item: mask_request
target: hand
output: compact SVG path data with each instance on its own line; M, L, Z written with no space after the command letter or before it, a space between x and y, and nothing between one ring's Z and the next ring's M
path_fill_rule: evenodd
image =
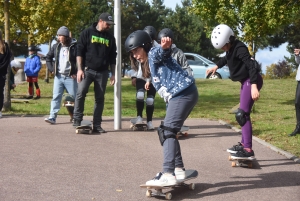
M299 57L300 49L294 49L294 53L297 57L298 55Z
M77 75L75 74L74 74L70 76L72 79L76 79Z
M150 85L151 83L150 82L146 82L145 87L146 90L149 90L150 89Z
M172 43L172 39L168 37L163 37L161 40L161 45L162 49L169 49L171 47Z
M132 78L132 86L134 86L135 88L136 84L136 78Z
M115 75L112 75L110 78L110 85L114 85L115 83Z
M210 68L206 70L206 75L209 75L210 73L215 74L215 73L218 68L218 66L217 66Z
M257 85L256 84L252 84L251 87L251 95L253 100L256 101L258 100L260 96L259 92L257 88Z
M82 70L78 70L77 75L77 83L79 83L83 80L81 79L84 79L84 72Z

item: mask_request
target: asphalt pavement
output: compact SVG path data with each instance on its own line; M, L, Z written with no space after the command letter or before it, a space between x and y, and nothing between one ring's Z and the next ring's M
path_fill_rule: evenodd
M68 116L58 116L56 125L51 125L43 121L46 116L4 116L0 120L0 201L30 200L47 201L86 201L95 200L108 201L165 200L157 197L147 198L145 189L138 186L155 176L157 172L162 171L162 150L156 131L130 131L129 126L129 118L122 118L122 129L114 131L114 117L104 117L102 127L109 132L99 135L75 134L75 130L70 122ZM179 137L185 169L196 169L200 176L186 183L194 182L196 186L195 191L187 188L179 188L164 190L164 192L171 192L173 196L172 200L181 200L224 201L228 200L267 201L300 200L300 166L299 159L289 153L283 151L261 140L254 138L253 147L257 159L254 163L252 168L232 167L226 149L240 141L240 132L221 121L202 119L188 119L184 124L190 127L188 137ZM159 126L161 119L155 119L153 123L155 127ZM93 118L88 116L83 119L90 120Z

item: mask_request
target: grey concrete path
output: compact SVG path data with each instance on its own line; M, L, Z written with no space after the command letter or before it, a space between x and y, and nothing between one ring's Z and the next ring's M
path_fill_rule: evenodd
M139 185L154 177L162 168L162 148L159 143L156 131L136 132L129 130L129 119L122 119L122 130L114 130L113 118L105 117L102 126L108 133L97 135L88 135L76 134L74 129L69 122L69 116L59 116L56 125L51 125L44 122L44 117L26 117L4 116L0 121L0 201L30 200L41 201L55 201L59 200L70 201L77 200L81 201L98 200L110 201L163 200L165 198L149 198L145 196L146 190L139 187ZM181 137L180 141L184 163L187 169L196 169L199 173L198 178L190 181L195 183L197 188L193 191L185 188L177 188L171 191L174 200L206 200L219 201L230 200L265 201L300 200L300 164L256 141L252 142L257 159L253 169L237 167L232 167L225 149L240 141L240 134L217 121L213 121L202 119L189 119L184 123L190 127L189 137ZM158 126L161 120L155 119L153 125ZM92 117L85 117L86 120Z

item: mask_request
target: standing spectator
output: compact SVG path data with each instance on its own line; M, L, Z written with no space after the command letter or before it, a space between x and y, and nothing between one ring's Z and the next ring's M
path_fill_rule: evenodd
M29 83L28 90L29 96L26 98L31 99L33 98L33 84L35 85L36 91L36 95L35 99L39 99L41 94L40 89L38 83L38 74L41 68L41 63L40 58L37 54L37 51L41 51L39 50L41 49L33 45L32 45L28 48L29 54L29 55L26 59L24 67L24 71L27 77L27 82Z
M260 74L260 68L256 61L252 59L252 58L247 47L244 43L240 41L235 38L234 33L230 27L224 24L219 24L221 25L216 26L212 32L211 39L213 46L217 49L221 49L226 52L225 56L220 59L217 63L216 66L206 70L206 74L214 74L218 68L222 68L223 66L228 65L232 81L238 81L241 83L240 92L240 106L235 116L237 121L241 127L242 131L241 142L226 150L231 153L233 158L243 157L244 158L254 157L254 152L252 148L252 126L250 114L254 101L258 100L260 96L259 92L263 85L263 80Z
M77 72L76 63L76 57L77 43L72 41L72 38L68 35L70 34L68 28L63 26L57 30L58 43L54 44L53 46L46 56L46 61L47 67L52 74L54 74L53 93L53 97L51 103L50 114L48 118L45 118L45 121L51 124L55 124L56 122L57 114L60 109L62 97L65 89L71 96L75 98L77 91L77 87L76 76ZM53 67L53 57L56 60Z
M4 89L6 77L7 71L8 66L9 66L11 54L8 44L3 40L2 32L0 29L0 119L2 116L2 112L4 97Z
M74 113L74 121L73 126L80 126L83 117L85 98L91 83L94 82L94 91L95 99L93 119L93 132L100 133L107 132L101 127L102 117L102 112L103 112L106 87L109 74L108 69L110 65L111 72L110 83L112 86L115 82L116 50L116 42L114 36L108 32L110 26L114 24L112 16L108 13L103 13L99 16L99 20L86 29L81 32L78 42L77 49L77 60L78 70L77 74L78 90L76 95Z
M17 60L12 60L10 64L11 68L10 81L10 90L14 90L16 87L16 86L15 82L14 77L18 70L22 67L20 62Z
M295 102L296 120L296 127L294 131L290 134L288 135L291 136L297 136L295 135L300 134L300 68L300 57L299 52L300 54L300 49L294 49L295 56L295 60L297 64L299 64L296 77L297 85L295 96Z

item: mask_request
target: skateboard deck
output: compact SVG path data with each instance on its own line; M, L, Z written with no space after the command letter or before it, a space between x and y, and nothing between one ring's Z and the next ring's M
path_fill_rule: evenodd
M69 115L70 115L70 122L74 121L73 120L74 103L75 100L73 96L69 94L64 94L63 97L63 102L62 106L66 107L67 110Z
M30 100L28 99L23 99L11 98L11 102L14 103L29 103Z
M139 186L142 188L147 188L146 195L148 197L157 196L164 197L166 198L164 199L171 200L172 196L171 192L169 192L163 193L162 191L163 189L167 189L179 187L186 187L192 190L196 189L195 188L195 184L194 183L186 184L185 182L192 179L197 178L198 174L197 170L186 170L186 178L182 181L174 185L168 186L156 186L143 184ZM152 191L153 189L154 191L154 192Z
M130 122L131 123L130 128L134 131L139 131L143 130L141 131L146 131L148 130L147 125L147 124L143 122L144 123L136 124L136 119L131 119Z
M188 136L188 132L186 132L190 129L189 128L188 126L184 126L184 124L181 128L181 130L177 133L176 137L177 139L181 136L187 137Z
M251 157L247 158L237 157L233 158L231 154L229 157L230 162L231 160L232 162L232 167L245 167L252 168L253 166L253 161L257 159L255 157Z
M91 121L84 120L82 121L80 126L75 127L76 131L76 134L91 134L92 132L92 125Z

